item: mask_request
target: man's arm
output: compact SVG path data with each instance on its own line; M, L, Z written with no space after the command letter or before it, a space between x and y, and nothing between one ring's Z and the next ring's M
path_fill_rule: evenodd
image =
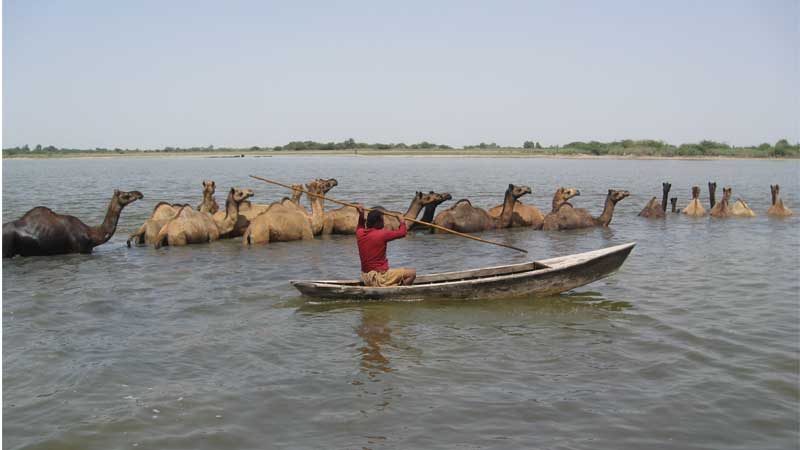
M384 237L386 242L397 239L405 237L407 234L407 228L404 220L400 220L400 226L398 230L390 231L384 231Z
M357 229L364 229L365 227L364 210L362 206L360 205L359 204L356 208L358 212L358 220Z

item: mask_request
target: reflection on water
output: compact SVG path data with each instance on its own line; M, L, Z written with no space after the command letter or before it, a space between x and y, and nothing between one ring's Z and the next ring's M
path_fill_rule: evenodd
M361 311L361 319L360 323L356 328L356 332L364 341L364 345L358 349L361 355L360 362L361 368L371 380L378 374L392 372L390 361L382 352L382 348L392 344L391 337L392 330L389 326L390 319L388 314L382 310L371 308L366 308Z

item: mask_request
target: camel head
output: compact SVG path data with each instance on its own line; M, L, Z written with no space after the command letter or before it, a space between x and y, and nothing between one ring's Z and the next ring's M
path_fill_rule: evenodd
M617 190L609 189L608 192L608 198L615 204L621 200L629 196L630 192L626 190Z
M515 200L527 194L533 193L532 190L529 186L509 184L506 193L510 193Z
M730 201L730 200L732 193L732 188L730 187L724 187L723 190L723 196L722 201Z
M695 199L699 198L700 193L700 189L699 186L693 186L692 189L692 198Z
M229 192L228 197L228 201L232 201L236 203L240 203L253 196L254 192L250 189L246 189L236 188L232 187Z
M565 202L566 201L576 196L580 196L580 190L573 188L567 188L561 187L557 189L554 198Z
M452 197L450 193L436 193L433 191L428 191L430 192L426 195L434 196L434 200L429 204L435 205L439 205L441 203L452 199Z
M115 189L114 192L113 197L121 207L123 207L135 201L143 198L143 194L138 191L128 191L130 192L120 191Z
M203 188L203 192L204 194L209 193L207 194L213 195L215 192L215 188L216 186L214 181L212 180L205 180L202 182Z
M316 182L318 182L322 194L324 194L331 190L334 187L338 186L338 182L334 177L329 179L317 179Z
M773 206L776 202L779 195L779 185L775 184L777 185L770 185L771 195L771 200Z

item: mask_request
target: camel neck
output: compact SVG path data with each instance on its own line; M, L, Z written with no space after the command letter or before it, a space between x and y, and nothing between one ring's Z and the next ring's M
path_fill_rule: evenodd
M510 226L512 219L513 212L514 206L516 199L512 193L511 189L508 189L505 194L503 206L500 216L495 220L496 228L506 228Z
M312 213L310 218L311 222L312 231L315 235L320 233L324 225L324 200L318 196L308 195L311 206Z
M600 217L595 220L597 224L605 227L609 225L612 219L615 206L615 202L611 199L611 194L608 194L605 203L604 209Z
M112 197L108 207L106 215L102 224L96 227L92 227L90 234L93 246L101 245L109 240L113 235L115 233L118 221L122 208L116 197Z
M422 202L417 196L415 196L404 215L407 218L416 219L423 207ZM406 225L409 227L414 223L410 221L406 221Z
M209 191L204 191L203 196L203 201L200 210L206 212L213 213L213 205L214 201L213 198L213 194Z
M302 191L297 190L293 190L293 193L291 197L291 201L296 204L300 205L300 200L302 195ZM312 203L312 208L313 206L313 198L311 201Z
M662 205L662 211L666 213L667 206L668 196L670 189L671 186L665 184L663 187L663 191L662 202L661 207Z
M225 207L226 209L224 218L220 221L214 220L219 230L220 234L225 234L229 233L233 230L238 219L239 205L233 198L233 194L232 192L227 196Z

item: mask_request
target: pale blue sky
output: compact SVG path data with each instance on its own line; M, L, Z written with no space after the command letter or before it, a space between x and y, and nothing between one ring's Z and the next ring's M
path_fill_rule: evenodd
M525 139L560 145L575 140L662 139L675 144L710 139L742 146L780 139L800 140L800 77L798 72L800 12L799 1L539 1L268 2L254 1L79 1L11 0L3 1L3 147L43 144L62 147L159 148L166 146L275 146L294 140L339 141L350 137L367 142L417 142L425 140L459 146L483 141L520 146Z

